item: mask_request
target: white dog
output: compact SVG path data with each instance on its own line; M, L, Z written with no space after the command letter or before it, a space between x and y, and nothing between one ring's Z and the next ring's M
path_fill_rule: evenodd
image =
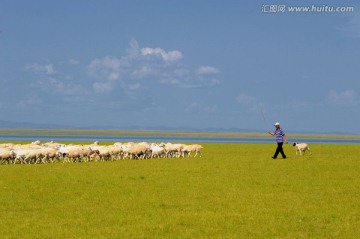
M293 143L294 148L295 147L296 151L296 155L297 155L298 150L301 156L307 149L310 153L311 154L312 154L308 145L309 144L303 143Z

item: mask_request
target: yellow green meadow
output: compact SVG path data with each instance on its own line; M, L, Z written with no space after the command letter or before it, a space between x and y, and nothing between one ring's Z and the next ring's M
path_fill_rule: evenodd
M167 158L140 160L126 160L103 162L41 164L31 165L0 165L0 226L1 238L357 238L360 234L360 145L310 145L313 155L295 156L295 149L290 145L283 145L288 159L271 159L276 146L272 144L203 144L202 157L190 158Z

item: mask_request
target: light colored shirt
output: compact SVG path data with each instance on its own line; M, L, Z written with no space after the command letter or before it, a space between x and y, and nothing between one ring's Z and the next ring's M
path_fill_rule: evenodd
M279 128L275 130L274 133L274 134L276 138L276 142L279 143L284 142L284 135L285 135L284 131L280 128Z

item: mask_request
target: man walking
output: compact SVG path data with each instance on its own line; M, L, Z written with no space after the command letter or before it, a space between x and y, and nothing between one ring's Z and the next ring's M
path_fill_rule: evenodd
M288 142L286 138L286 136L282 129L280 127L280 123L278 122L277 121L274 125L276 129L275 130L274 132L268 131L268 135L269 134L276 137L276 141L278 146L277 147L274 156L271 158L276 159L279 153L281 153L282 156L285 160L286 156L283 150L282 146L285 141L286 145Z

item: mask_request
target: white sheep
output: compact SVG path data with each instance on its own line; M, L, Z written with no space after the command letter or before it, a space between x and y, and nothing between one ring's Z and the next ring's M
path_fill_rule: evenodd
M13 159L13 155L11 153L11 149L7 148L0 148L0 162L2 163L6 163L4 162L11 163L9 162Z
M165 146L166 157L180 157L181 155L182 149L183 149L185 145L183 144L178 144L166 143Z
M165 145L164 143L158 144L160 145L153 143L152 143L149 145L151 153L151 158L154 158L152 157L157 156L159 158L165 154Z
M157 157L190 157L192 153L195 153L194 157L200 154L201 145L195 144L191 145L166 143L154 143L150 144L146 142L135 143L133 142L123 143L117 142L112 145L101 145L97 142L87 145L60 144L52 141L41 144L39 140L28 144L0 144L0 163L15 163L27 164L46 163L59 161L66 162L85 162L98 159L107 160L126 158L135 159L133 158L141 159Z
M14 144L12 143L2 143L4 144L0 144L0 148L13 148L14 146Z
M297 155L298 150L301 156L307 149L310 153L311 154L312 154L308 145L309 144L303 143L293 143L293 147L294 146L296 151L296 155Z
M189 145L185 145L182 150L182 153L183 157L188 156L186 157L190 157L192 152L196 152L195 153L194 157L196 157L199 153L201 158L201 154L200 150L204 147L198 144L193 144Z
M21 164L28 164L36 162L37 160L41 155L41 154L38 149L28 148L25 147L21 149L15 149L11 151L11 154L14 158L14 163L15 165L18 160Z
M99 152L99 156L100 160L108 160L119 159L122 151L120 147L114 145L102 146L98 145L100 146L89 145L89 146L91 150L95 150Z
M84 149L84 146L80 145L69 145L67 146L58 148L57 154L59 158L63 158L65 160L62 162L70 162L71 159L73 162L77 160L81 160L84 155L84 153L86 153Z
M53 141L49 141L51 142L47 142L41 145L44 147L48 147L57 149L58 148L62 146L64 146L64 145L57 143Z
M52 164L53 163L57 155L57 149L52 147L43 147L40 149L38 149L39 153L39 157L37 159L35 163L39 162L40 161L44 163L47 163L49 160ZM43 158L40 158L40 156L43 156Z
M111 160L115 160L113 159L117 160L121 159L122 150L121 147L114 145L109 145L107 146L111 156Z
M150 148L148 144L144 142L140 143L139 143L131 145L130 146L127 151L129 153L130 157L130 159L132 159L134 155L137 159L144 159L146 155L146 153L150 151Z
M31 144L36 145L40 145L41 143L41 141L39 140L35 140L37 141L31 142Z

